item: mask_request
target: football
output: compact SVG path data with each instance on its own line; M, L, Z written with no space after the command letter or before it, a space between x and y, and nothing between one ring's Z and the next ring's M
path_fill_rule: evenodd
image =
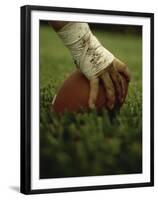
M66 111L71 112L81 112L88 111L89 108L88 103L90 87L89 80L78 70L76 70L66 79L57 93L52 100L51 109L52 110L58 113L62 113ZM103 84L100 80L99 87L99 92L96 103L95 105L97 110L101 110L101 109L106 107L106 92L104 88ZM127 90L128 86L126 89Z

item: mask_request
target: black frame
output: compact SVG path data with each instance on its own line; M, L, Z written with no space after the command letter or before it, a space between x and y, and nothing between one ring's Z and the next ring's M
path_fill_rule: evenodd
M21 187L20 191L25 194L51 193L56 192L64 192L96 190L106 189L123 188L141 187L150 186L154 186L154 14L152 13L131 12L125 11L114 11L85 9L73 8L56 7L38 6L29 5L21 7L21 177L20 181ZM42 11L52 11L69 12L97 14L104 14L120 16L127 16L146 17L150 18L150 55L151 61L150 65L151 75L150 80L151 78L151 85L150 89L151 91L151 95L150 99L151 101L150 108L150 113L151 125L150 129L151 145L150 153L151 151L150 159L151 157L150 164L150 181L143 183L138 183L110 185L94 186L76 187L66 188L46 189L32 190L31 187L31 10Z

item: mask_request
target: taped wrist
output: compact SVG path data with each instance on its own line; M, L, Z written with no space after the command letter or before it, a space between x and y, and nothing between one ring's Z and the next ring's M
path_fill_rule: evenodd
M111 64L114 59L114 55L102 46L100 42L98 40L92 33L87 23L67 23L63 28L58 31L58 34L62 40L65 45L66 46L67 46L71 53L75 63L88 79L90 79L94 77L101 71L106 68L109 64Z

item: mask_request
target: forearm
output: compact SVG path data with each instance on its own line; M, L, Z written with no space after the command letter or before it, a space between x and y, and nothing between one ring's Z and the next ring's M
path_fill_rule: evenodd
M48 22L51 27L56 31L58 31L68 23L70 22L60 21L50 21Z
M94 36L89 27L88 23L65 22L58 22L54 21L50 23L53 27L55 29L65 45L66 46L67 46L70 51L75 63L83 73L89 80L96 76L96 75L104 69L110 64L111 64L114 59L114 58L113 54L103 47L96 37Z

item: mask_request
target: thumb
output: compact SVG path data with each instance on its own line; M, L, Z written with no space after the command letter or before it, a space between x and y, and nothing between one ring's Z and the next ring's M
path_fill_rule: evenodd
M88 105L89 103L89 107L93 109L94 107L95 109L95 104L97 99L99 88L99 78L96 77L90 80L90 87L89 100Z

